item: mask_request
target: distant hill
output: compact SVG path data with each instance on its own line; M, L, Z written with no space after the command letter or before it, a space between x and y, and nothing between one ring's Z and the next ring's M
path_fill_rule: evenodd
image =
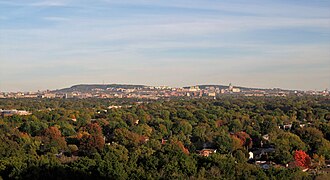
M138 88L144 88L148 86L142 85L136 85L118 84L78 84L80 85L75 85L71 87L67 88L59 89L60 90L55 90L52 92L63 93L71 92L75 91L84 92L89 92L93 90L94 89L101 89L105 90L109 88L121 88L125 89Z
M207 87L213 87L221 89L226 89L230 87L227 85L196 85L201 89L205 89ZM233 86L236 88L240 88L242 90L266 90L270 91L268 90L272 90L274 89L259 88L244 87L238 86Z
M201 89L206 89L206 87L213 87L217 88L222 89L228 88L228 86L222 85L195 85L197 86ZM186 86L188 87L184 87L184 88L188 88L191 86Z
M121 84L78 84L80 85L75 85L71 87L55 90L52 92L59 93L67 93L76 91L81 92L90 92L96 89L100 89L105 90L109 88L121 88L125 89L142 88L146 88L150 86L143 85L139 85ZM276 88L272 89L258 88L242 87L238 86L234 86L235 88L239 88L244 91L259 90L263 90L268 92L285 91L294 91L292 90L285 90ZM221 89L226 89L229 87L225 85L196 85L201 89L205 89L208 87L213 87ZM189 88L189 86L185 86L187 87L182 87L185 88Z

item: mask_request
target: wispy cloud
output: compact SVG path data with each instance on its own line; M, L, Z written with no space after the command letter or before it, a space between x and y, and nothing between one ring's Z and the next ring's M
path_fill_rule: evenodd
M33 6L38 7L55 6L63 6L67 5L68 0L18 0L14 1L6 0L0 0L0 4L10 6Z
M313 2L281 1L259 1L253 0L248 2L239 0L217 2L209 0L176 1L146 0L129 1L99 0L100 1L76 0L26 0L8 1L0 0L1 40L0 47L1 51L0 58L1 64L9 68L1 68L1 90L3 86L28 87L23 81L30 82L27 77L32 78L44 77L45 86L51 86L50 82L55 83L59 86L65 86L61 80L57 81L52 78L57 73L68 79L73 83L75 79L83 79L90 82L108 78L116 79L120 82L132 82L148 84L163 84L178 85L206 82L219 82L219 77L228 81L232 79L242 83L247 82L251 78L257 79L256 85L272 85L262 75L269 78L281 73L280 78L275 78L274 82L278 82L286 76L288 80L283 82L283 86L287 86L289 81L298 80L297 74L303 75L301 78L313 77L321 79L310 83L319 83L319 89L326 86L325 77L330 77L326 71L330 66L329 62L330 34L330 15L329 10L330 4ZM21 78L25 80L20 80L19 84L13 85L10 81L17 81ZM308 83L300 83L301 88L306 88ZM36 85L37 81L30 85L31 89ZM147 78L151 73L153 78ZM301 73L305 70L306 74ZM133 72L134 77L130 76Z
M47 17L46 17L41 18L48 21L52 21L61 22L70 21L70 18L63 17L49 16Z
M126 0L119 1L109 0L103 0L103 1L113 5L123 5L121 4L129 5L153 7L176 8L187 9L200 10L222 12L229 12L236 13L234 15L245 15L276 16L285 17L285 16L308 17L328 17L330 14L327 6L321 6L316 3L315 4L311 3L307 5L303 3L299 3L294 1L288 1L284 4L283 2L273 1L266 2L262 1L255 1L253 0L248 3L245 1L241 1L233 0L229 2L223 1L217 1L207 0L203 1L193 0L186 0L182 1L170 0L165 1L159 0L138 0L134 1ZM330 6L329 2L327 5ZM304 13L309 12L311 13Z
M49 7L53 6L54 7L59 7L68 5L64 2L66 1L47 0L49 1L41 1L29 4L29 5L38 7L42 7L44 6Z

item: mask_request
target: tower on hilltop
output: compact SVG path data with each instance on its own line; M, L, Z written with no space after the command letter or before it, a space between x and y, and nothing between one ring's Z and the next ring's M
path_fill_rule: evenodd
M228 89L230 91L232 91L234 87L233 86L230 82Z

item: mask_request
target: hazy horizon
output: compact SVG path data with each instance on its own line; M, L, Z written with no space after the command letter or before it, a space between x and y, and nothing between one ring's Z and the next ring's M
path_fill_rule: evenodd
M226 85L230 83L240 86L249 87L294 89L303 90L323 90L330 87L330 2L320 0L312 1L279 0L275 2L268 0L263 1L257 0L245 1L239 0L211 1L207 0L157 1L144 0L128 1L99 0L93 1L79 0L0 0L0 91L31 91L63 88L78 84L139 84L156 86L165 85L176 87L201 84L213 84Z
M274 89L279 88L285 90L292 90L305 91L307 90L299 89L295 89L276 87L262 87L250 86L246 86L238 84L233 84L232 83L226 84L206 83L194 84L190 84L179 86L172 86L164 84L162 85L145 84L129 83L76 83L78 84L73 84L66 86L54 88L50 88L34 90L30 90L6 91L1 91L5 93L14 92L28 92L49 91L59 90L67 88L70 88L77 85L133 85L140 86L138 85L147 86L155 86L153 87L162 86L167 86L173 88L179 88L197 86L223 86L229 86L229 84L231 84L233 85L233 87L251 88L262 89ZM321 91L326 90L324 89L309 89L306 91L310 90L314 90Z

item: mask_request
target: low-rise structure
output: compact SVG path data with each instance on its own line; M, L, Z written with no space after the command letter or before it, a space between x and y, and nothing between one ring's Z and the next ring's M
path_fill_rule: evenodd
M9 110L4 110L0 109L1 116L6 117L16 115L24 116L26 115L30 115L33 114L29 112L24 110L15 110L17 109Z
M216 149L203 149L196 152L200 153L198 154L202 156L207 157L210 155L214 153L216 153Z

